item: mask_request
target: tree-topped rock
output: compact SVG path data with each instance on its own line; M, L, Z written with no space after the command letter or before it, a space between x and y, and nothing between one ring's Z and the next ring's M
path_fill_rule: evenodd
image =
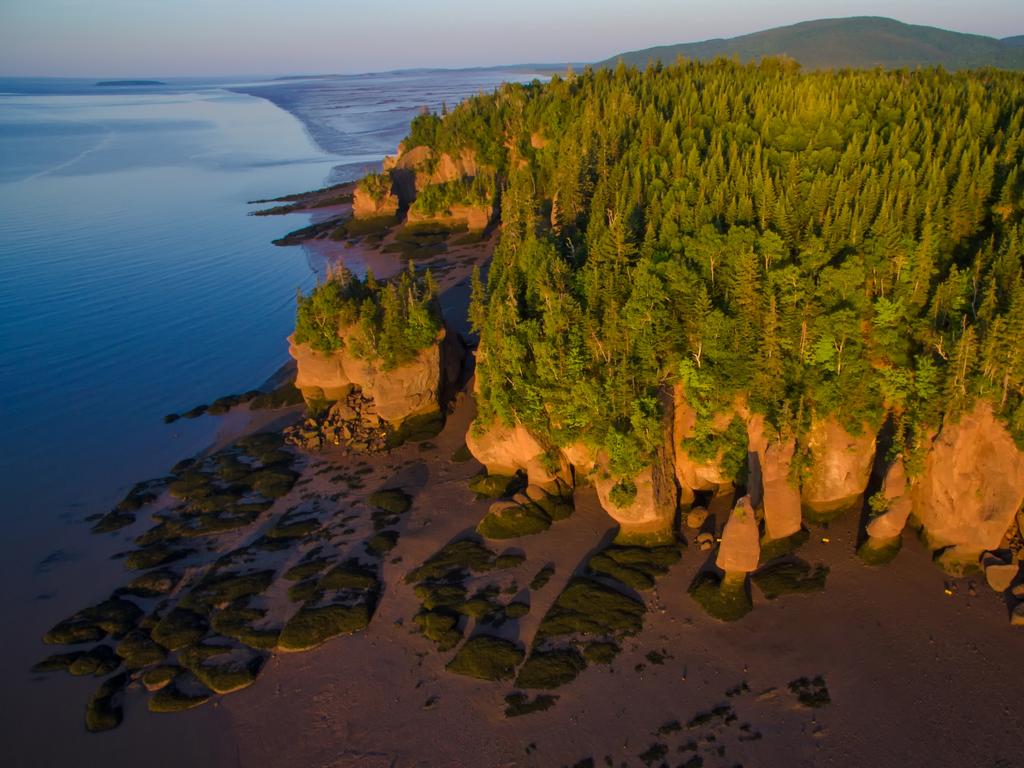
M359 181L356 186L353 198L353 216L358 219L365 218L394 217L397 213L399 206L399 199L392 189L392 179L390 174L386 173L369 174Z
M448 332L443 323L432 278L428 272L421 280L410 268L391 281L378 283L370 273L364 281L341 267L307 296L300 296L295 333L290 339L290 353L297 363L296 385L311 404L329 403L345 399L356 386L367 404L359 409L361 418L398 430L412 418L442 417L441 403L448 387L456 382L461 366L462 348L457 336Z

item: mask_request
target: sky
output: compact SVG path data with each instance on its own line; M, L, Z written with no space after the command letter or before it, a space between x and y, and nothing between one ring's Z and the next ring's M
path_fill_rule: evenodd
M998 37L1024 34L1024 0L860 0L504 0L110 0L0 0L0 75L114 77L352 73L419 67L469 67L519 63L590 62L644 47L739 35L809 19L865 15L888 16L902 21Z

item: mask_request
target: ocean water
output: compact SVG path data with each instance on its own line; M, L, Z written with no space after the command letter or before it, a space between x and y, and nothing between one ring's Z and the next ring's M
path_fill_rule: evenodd
M285 339L292 325L296 289L313 286L319 266L302 248L276 248L269 241L308 222L307 216L248 217L248 202L355 178L376 165L405 134L409 121L421 107L439 108L510 78L529 79L521 73L437 71L251 82L171 81L160 87L102 87L76 80L0 79L0 429L0 518L10 531L106 510L134 481L161 474L178 459L195 453L212 440L217 420L209 417L163 425L162 415L259 386L287 360Z
M38 639L54 622L108 595L125 577L116 553L133 547L127 535L93 536L83 518L107 511L135 481L164 474L176 461L208 447L221 423L215 416L163 425L162 415L260 386L287 360L286 337L293 326L295 289L314 286L324 257L300 247L278 248L270 240L309 223L309 214L250 218L248 201L312 189L359 176L393 151L410 118L424 105L437 108L520 73L431 73L254 82L169 81L167 86L102 88L77 80L0 80L0 614L5 620L0 636L0 705L5 765L135 765L142 754L151 767L199 764L234 765L233 745L223 741L222 714L209 708L194 717L162 718L130 713L131 727L111 738L89 736L82 727L82 708L97 683L86 679L29 674L30 665L51 651Z

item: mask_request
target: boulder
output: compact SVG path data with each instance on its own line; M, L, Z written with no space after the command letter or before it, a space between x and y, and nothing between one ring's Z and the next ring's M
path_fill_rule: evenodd
M1011 612L1011 618L1010 620L1011 626L1024 627L1024 602L1023 602L1016 605Z
M606 471L600 471L595 485L600 503L604 509L620 526L619 539L658 540L671 537L673 523L677 506L675 482L672 476L670 461L656 461L628 480L637 490L630 503L621 505L612 500L612 490L621 479L613 477Z
M760 556L760 538L757 524L749 497L744 496L740 499L732 511L724 529L716 560L716 566L727 573L748 573L757 569Z
M984 571L986 581L990 588L997 592L1002 593L1009 589L1018 574L1020 569L1018 563L992 563L985 566Z
M687 513L685 520L686 526L691 529L698 530L704 525L708 517L708 510L702 507L695 507Z
M828 514L841 511L856 503L866 489L875 454L876 442L875 430L865 423L859 436L851 435L833 416L825 419L814 417L807 438L807 445L810 455L810 464L801 489L802 502L807 509L817 514Z
M709 532L701 532L696 538L696 542L700 551L710 551L714 545L714 536Z
M979 401L972 410L963 414L953 423L944 425L932 443L925 464L925 468L914 489L914 513L921 523L933 548L955 546L959 550L977 553L997 549L1024 501L1024 454L1018 449L1006 428L994 415L988 403Z
M489 475L511 476L521 471L526 473L530 483L550 493L557 494L566 486L571 487L571 473L567 462L559 454L552 465L546 449L523 425L507 426L497 420L486 426L474 422L466 437L467 448L478 461L485 466Z
M913 500L910 493L903 458L899 455L888 468L880 491L887 503L886 510L871 519L866 528L869 537L885 540L891 539L901 534L913 509Z

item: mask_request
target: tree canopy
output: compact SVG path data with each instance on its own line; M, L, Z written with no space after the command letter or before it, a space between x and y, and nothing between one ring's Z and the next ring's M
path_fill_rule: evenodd
M580 440L608 452L614 472L627 475L649 459L661 436L659 394L667 384L682 382L703 423L740 393L780 431L802 432L813 414L836 417L853 432L893 415L899 448L907 448L979 398L988 399L1019 441L1024 442L1024 279L1021 217L1024 210L1024 75L992 70L950 74L940 70L803 72L791 61L768 60L753 66L724 61L592 71L502 89L466 101L444 116L421 116L405 146L423 142L439 151L470 146L500 174L502 231L485 286L477 280L471 315L482 341L478 370L480 418L523 424L556 446Z

